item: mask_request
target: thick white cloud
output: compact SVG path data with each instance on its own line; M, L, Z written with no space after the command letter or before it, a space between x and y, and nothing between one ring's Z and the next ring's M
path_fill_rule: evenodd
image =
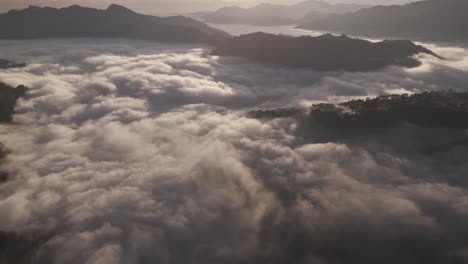
M362 140L341 139L336 142L319 142L314 140L315 131L292 119L262 120L248 119L244 114L247 109L292 106L306 106L315 101L341 101L349 98L403 91L416 92L428 90L465 89L468 54L463 49L434 47L447 61L425 57L423 66L409 70L393 67L370 73L325 73L266 66L235 58L221 58L209 55L209 49L191 46L174 46L142 41L88 40L1 41L2 56L30 62L26 68L0 72L0 80L13 85L24 84L32 88L27 99L20 102L14 124L0 127L0 138L12 151L1 168L10 172L12 179L0 185L0 230L22 235L36 231L43 237L33 258L36 263L461 263L467 262L468 181L462 179L468 171L466 160L444 159L443 155L467 155L466 147L461 146L436 155L426 155L407 149L418 136L418 129L410 127L397 128L379 136L370 136Z

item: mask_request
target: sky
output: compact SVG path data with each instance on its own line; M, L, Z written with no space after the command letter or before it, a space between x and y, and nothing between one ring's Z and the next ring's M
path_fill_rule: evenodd
M292 4L300 0L228 0L221 1L219 0L96 0L12 0L0 0L0 12L4 12L11 9L19 9L24 8L30 5L63 7L73 4L77 4L94 7L103 8L112 3L121 4L140 12L155 14L169 14L193 12L199 11L212 10L225 6L230 5L251 6L256 4L265 2L285 4ZM379 4L399 4L409 2L412 0L329 0L329 2L357 3L374 5Z

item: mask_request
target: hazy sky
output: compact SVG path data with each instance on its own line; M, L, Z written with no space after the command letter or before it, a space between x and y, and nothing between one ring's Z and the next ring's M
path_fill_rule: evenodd
M18 9L26 7L29 5L48 6L56 6L61 7L73 4L77 4L102 8L107 6L112 3L116 3L124 5L141 12L158 14L179 13L207 10L213 9L228 5L240 5L247 6L262 2L289 4L301 1L299 0L214 0L0 0L0 11L5 11L11 9ZM327 0L330 2L357 3L374 4L390 4L411 2L411 0Z

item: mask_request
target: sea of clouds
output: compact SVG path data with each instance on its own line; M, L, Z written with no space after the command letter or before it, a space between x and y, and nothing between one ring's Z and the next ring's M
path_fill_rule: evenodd
M461 91L468 89L468 51L462 48L429 46L446 60L425 56L421 67L410 69L395 67L368 73L322 72L267 66L240 59L211 56L209 47L161 44L141 41L76 39L66 40L0 41L0 57L28 62L27 68L0 71L0 81L13 85L23 84L31 88L27 97L19 102L13 124L0 126L0 140L11 151L0 169L9 172L11 178L0 186L0 231L17 235L18 246L32 244L24 253L32 263L108 264L147 263L237 263L297 263L318 264L351 263L468 263L468 147L461 143L468 136L464 130L424 129L408 126L395 128L378 135L367 135L360 138L339 137L330 142L316 141L314 128L294 119L257 120L246 117L246 110L281 107L306 107L315 102L337 102L349 99L386 94L451 89ZM438 142L437 151L429 153L419 150L431 142ZM14 257L23 262L26 258L7 252L6 264Z

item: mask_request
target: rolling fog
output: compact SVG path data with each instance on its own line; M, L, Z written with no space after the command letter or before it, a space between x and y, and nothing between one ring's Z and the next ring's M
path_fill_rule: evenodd
M1 57L28 62L28 67L0 72L0 79L11 85L23 84L31 88L27 98L19 102L13 125L3 125L0 138L11 152L2 166L13 178L0 186L0 230L15 232L26 242L36 236L44 238L35 243L35 263L377 263L466 263L468 259L468 181L461 179L468 174L467 147L450 147L434 155L417 152L410 146L447 138L466 136L466 131L436 130L424 131L424 139L418 127L403 126L377 136L328 142L316 142L301 135L320 133L292 119L255 120L245 116L247 110L292 106L307 107L316 102L339 102L350 99L396 93L407 93L452 89L466 92L468 80L468 50L458 47L444 47L423 43L447 60L423 57L423 65L413 69L394 67L369 73L319 72L268 66L237 58L221 58L210 55L210 48L190 45L168 45L142 41L88 39L65 40L0 41ZM230 32L247 32L252 28L234 28Z

